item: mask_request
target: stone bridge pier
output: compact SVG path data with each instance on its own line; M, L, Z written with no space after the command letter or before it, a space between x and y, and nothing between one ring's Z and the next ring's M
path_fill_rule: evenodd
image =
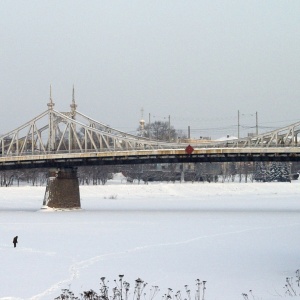
M64 209L77 209L81 208L79 187L79 183L77 175L77 168L69 167L71 168L54 168L49 170L49 172L45 194L44 198L43 205L51 208Z

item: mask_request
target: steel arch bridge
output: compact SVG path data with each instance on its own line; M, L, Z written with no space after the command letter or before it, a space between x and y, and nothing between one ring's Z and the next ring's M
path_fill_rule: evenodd
M108 126L89 117L78 111L74 96L74 87L70 112L60 112L54 109L55 104L52 99L50 87L50 99L47 105L48 109L25 124L0 137L0 170L26 168L70 167L88 165L147 164L145 163L206 162L253 161L300 161L300 150L298 142L298 135L300 131L300 122L266 133L251 137L225 141L194 144L192 151L186 151L188 143L174 143L158 141L126 133Z

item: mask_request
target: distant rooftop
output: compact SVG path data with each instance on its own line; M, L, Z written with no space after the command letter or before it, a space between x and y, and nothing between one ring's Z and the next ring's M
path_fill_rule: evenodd
M226 137L222 137L218 139L215 140L217 141L223 141L230 140L239 139L235 136L229 135L224 136Z

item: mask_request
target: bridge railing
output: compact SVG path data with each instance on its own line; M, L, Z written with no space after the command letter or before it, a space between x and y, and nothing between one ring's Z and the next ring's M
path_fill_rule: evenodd
M102 148L97 150L93 149L88 149L84 151L80 151L80 149L62 150L56 151L58 150L46 151L37 149L33 151L29 150L22 151L22 157L31 156L36 156L45 155L51 157L51 155L56 155L76 154L93 153L130 152L147 150L152 151L158 150L162 151L166 150L184 150L189 144L170 144L163 148L159 143L158 145L154 145L150 148L144 147L136 147L128 149L116 149ZM221 143L201 144L191 145L195 150L200 149L227 149L234 148L236 153L237 148L245 148L241 146L233 146L229 143L225 144L220 142ZM5 151L0 153L0 157L7 157L5 158L20 156L20 154L16 152L9 152ZM270 146L264 145L254 145L250 148L256 149L254 148L270 148ZM275 145L271 148L288 148L284 145ZM292 147L300 147L298 145Z

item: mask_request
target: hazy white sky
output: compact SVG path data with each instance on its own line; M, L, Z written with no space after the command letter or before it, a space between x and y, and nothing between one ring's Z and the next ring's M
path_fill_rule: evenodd
M210 0L204 1L198 0L100 1L61 1L32 1L0 0L0 68L1 134L14 129L46 109L49 96L49 85L52 84L52 92L56 110L68 111L72 96L72 87L74 83L78 110L100 121L127 132L134 132L138 125L142 106L146 122L150 112L152 121L171 116L171 123L178 129L186 129L190 124L194 138L205 135L217 137L237 133L237 110L241 111L241 125L246 126L255 126L255 111L259 112L259 126L278 127L300 120L300 0Z

